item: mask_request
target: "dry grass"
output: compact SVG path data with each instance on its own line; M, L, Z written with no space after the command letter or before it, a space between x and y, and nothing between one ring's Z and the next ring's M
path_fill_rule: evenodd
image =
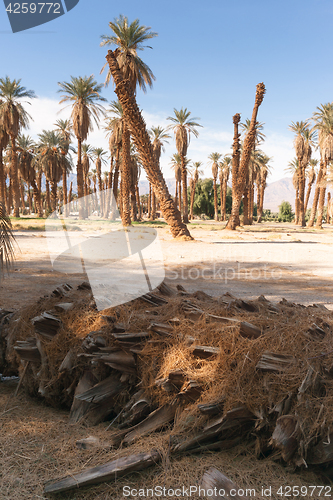
M279 304L279 312L270 312L265 302L254 301L259 311L251 313L227 307L223 301L217 299L205 300L195 295L185 298L208 313L224 316L234 315L261 328L264 334L256 340L241 337L237 328L201 319L195 323L186 318L182 309L184 298L180 296L170 299L166 305L155 308L144 303L140 300L99 313L92 306L90 292L72 291L69 300L75 300L75 308L67 313L62 314L63 328L53 341L42 341L48 360L48 372L43 375L53 394L51 404L58 406L57 410L45 406L43 402L21 394L15 401L12 397L13 388L4 386L0 398L0 445L3 466L0 499L18 500L43 498L42 485L49 479L75 473L84 468L104 463L120 455L155 448L162 450L165 458L156 468L107 484L61 496L65 499L121 499L123 485L130 485L134 488L164 485L169 488L197 484L204 471L212 465L220 469L240 486L246 488L255 487L259 499L262 485L275 487L287 484L294 485L320 484L312 473L293 474L271 459L256 461L252 439L230 451L169 460L167 451L170 435L186 437L201 428L205 420L198 411L197 404L218 400L223 395L225 399L225 412L238 405L244 405L258 415L262 408L271 434L274 424L274 406L290 394L295 394L289 413L298 415L303 441L324 437L333 425L333 395L332 378L333 356L332 343L333 317L331 312L322 309L286 304ZM81 341L90 331L100 331L110 346L114 341L103 315L114 315L132 332L146 331L152 321L162 323L176 317L180 319L172 337L163 339L156 334L151 334L152 343L147 343L137 360L139 379L157 405L173 400L175 394L164 392L155 386L155 379L166 377L172 370L182 370L187 379L194 379L205 388L200 400L187 405L179 415L173 428L166 432L145 437L125 450L108 450L102 447L92 450L78 450L75 446L76 440L93 434L105 442L109 438L103 423L89 430L85 425L69 426L66 412L60 408L71 404L71 400L64 397L64 390L70 381L59 376L58 368L70 347L82 353ZM30 319L43 311L52 309L59 299L48 297L22 310L12 319L10 331L11 342L31 336L33 331ZM293 355L296 363L283 374L262 374L254 368L265 350ZM325 378L323 394L308 392L305 400L297 400L297 391L311 366ZM220 347L220 354L212 360L199 360L191 355L187 340L188 336L194 337L197 345ZM305 333L314 322L327 331L323 340L311 340ZM87 362L85 358L80 358L71 376L71 380L78 380ZM26 389L32 394L36 394L36 387L29 385L32 378L26 375ZM107 376L101 368L100 378ZM271 498L281 498L273 493Z

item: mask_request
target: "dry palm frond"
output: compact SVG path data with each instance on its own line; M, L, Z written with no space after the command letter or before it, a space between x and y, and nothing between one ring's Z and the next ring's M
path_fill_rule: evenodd
M2 202L0 202L0 279L6 269L7 273L14 259L14 255L13 244L15 240L13 234L10 220L5 211L5 208Z

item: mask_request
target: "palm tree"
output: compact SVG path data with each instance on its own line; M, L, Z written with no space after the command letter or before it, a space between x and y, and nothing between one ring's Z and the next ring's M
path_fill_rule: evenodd
M34 91L28 90L24 87L20 85L21 79L11 81L7 75L5 78L0 78L0 119L3 131L10 137L11 145L11 175L14 193L14 216L19 218L19 213L20 197L18 179L17 161L16 140L22 128L27 128L30 117L22 105L21 99L32 99L36 97Z
M118 185L120 166L120 154L122 146L122 134L124 122L123 112L122 107L118 99L117 101L112 101L108 112L112 115L107 117L107 125L103 128L106 130L109 137L109 147L110 151L114 149L116 150L115 157L115 166L113 186L113 194L117 205L118 195Z
M218 167L218 163L222 155L219 153L215 152L210 154L208 158L210 161L212 168L213 181L214 189L214 217L215 221L218 221L219 217L218 216L218 204L217 187Z
M299 168L299 161L296 157L288 163L288 167L284 170L292 174L292 178L293 186L295 190L295 221L294 219L295 224L299 224L299 172L298 174Z
M52 212L55 212L57 208L57 185L61 178L63 170L64 168L68 173L71 169L71 162L69 156L64 154L65 141L59 132L43 130L41 134L38 135L39 139L39 142L36 149L36 155L33 161L35 165L43 169L46 179L51 183L51 208Z
M66 155L69 150L71 141L73 128L70 119L58 119L54 125L56 126L55 132L59 132L64 141L64 150L63 154ZM62 191L63 197L64 215L67 216L67 205L68 201L67 190L67 173L65 168L62 173L62 181L63 189Z
M89 193L88 182L90 166L90 161L93 161L93 157L94 149L88 144L83 142L82 147L82 168L83 172L84 192L84 196L87 196Z
M164 128L159 126L155 127L153 125L149 131L150 136L152 140L153 150L157 168L160 168L160 160L161 152L164 151L164 143L168 143L167 139L171 138L171 137ZM156 216L156 200L154 190L152 190L152 220L155 220Z
M100 206L100 212L102 216L103 214L104 202L102 176L102 164L106 163L105 155L108 153L102 148L94 148L93 150L93 154L95 161L96 170L99 188Z
M195 192L196 188L199 178L199 174L201 174L204 172L201 170L199 170L202 164L201 160L193 163L193 167L194 169L193 174L191 180L191 189L190 210L190 214L189 218L193 220L193 209L195 196Z
M224 221L226 220L226 206L227 188L227 184L229 179L230 171L231 164L232 160L230 156L225 156L223 160L220 164L220 182L221 204L221 220Z
M83 181L83 173L81 156L82 154L82 144L87 138L88 134L93 128L93 120L98 126L98 120L100 116L105 114L104 107L98 103L106 101L100 94L101 90L103 86L95 81L93 75L86 77L71 77L71 82L58 82L60 89L57 91L62 93L60 104L68 101L72 103L72 108L71 119L73 126L73 130L78 142L77 182L79 205L79 218L84 219L84 207L82 202L82 198L84 194Z
M257 222L260 223L262 219L263 210L264 196L265 190L267 185L266 182L267 176L269 175L271 168L269 162L273 159L264 154L261 154L259 160L260 161L259 165L258 184L257 182L258 189L257 212Z
M115 45L117 48L116 53L117 64L123 78L129 81L130 88L135 94L137 86L146 92L146 86L152 87L153 81L155 78L150 68L137 56L137 51L145 49L144 43L158 34L150 31L151 27L140 26L138 18L129 24L127 17L121 15L108 24L113 34L109 35L101 35L102 41L101 46L110 46ZM130 177L131 173L130 162L130 134L125 120L123 125L122 138L122 206L121 212L123 225L127 226L131 224L129 199L130 191ZM107 72L106 84L108 84L111 78L111 70ZM102 69L103 72L106 65Z
M34 152L36 148L35 142L28 136L23 135L19 135L17 139L18 164L18 168L21 175L25 182L32 187L33 191L35 206L35 213L37 213L39 217L43 217L43 210L41 200L41 193L37 186L36 179L36 173L34 163Z
M153 148L141 113L138 107L134 93L132 92L128 83L124 80L116 59L116 54L109 50L106 58L108 62L116 87L115 91L122 106L126 123L130 130L133 141L140 157L141 163L145 169L148 181L153 185L155 192L159 198L161 210L164 218L170 227L173 237L183 237L188 239L192 238L185 224L181 220L180 212L176 209L161 170L156 168L156 164L154 158Z
M182 205L181 201L182 201L181 179L181 159L180 154L176 153L170 158L171 160L171 168L174 170L176 183L175 196L175 208L179 207L180 214L182 211Z
M308 120L297 122L292 122L289 129L297 135L294 140L294 144L296 155L298 162L298 210L299 214L298 221L296 219L296 223L300 223L301 227L305 227L304 195L305 191L305 169L307 164L310 159L311 153L311 147L309 143L309 135L307 135L308 139L306 139L306 132L309 132L309 124Z
M191 112L182 107L179 111L174 108L174 117L166 118L174 123L167 128L174 130L177 151L181 158L182 176L183 204L183 219L184 223L188 223L188 211L187 188L187 182L186 157L191 134L198 138L199 134L196 127L201 127L203 126L193 120L198 120L201 118L194 118L190 119Z
M254 184L257 177L259 169L257 159L258 157L256 153L258 147L264 140L266 136L263 132L263 129L265 124L257 121L255 125L255 140L253 148L250 159L246 185L243 202L244 202L244 224L252 224L253 220L254 198ZM244 123L240 123L240 129L243 131L244 138L250 129L251 124L251 120L247 118Z
M244 140L242 154L240 159L240 149L238 127L240 116L238 113L233 117L234 129L233 155L232 168L232 208L230 217L226 228L234 231L239 223L239 213L242 197L244 192L251 154L255 144L256 136L256 132L257 116L259 108L262 102L266 91L263 83L259 83L256 87L256 96L249 129Z
M328 164L333 160L333 103L327 103L317 108L317 111L313 113L313 117L312 118L315 123L313 128L318 134L318 143L320 150L320 165L312 208L310 218L308 224L309 228L313 226L318 204L318 212L317 216L316 227L322 228L323 210L324 210L326 186L326 173Z
M0 203L5 203L6 195L5 174L4 175L3 153L9 142L9 137L8 135L1 124L1 120L0 122ZM0 102L0 109L1 107L1 100Z

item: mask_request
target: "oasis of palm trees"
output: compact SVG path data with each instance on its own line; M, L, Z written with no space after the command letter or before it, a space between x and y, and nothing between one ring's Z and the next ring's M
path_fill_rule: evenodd
M36 98L35 93L21 85L21 80L12 80L7 76L0 79L0 202L9 215L32 214L42 217L58 211L68 216L75 211L82 220L94 213L105 218L115 219L115 207L111 200L112 191L124 227L145 217L153 221L160 212L171 229L172 236L191 238L187 223L202 211L199 177L205 165L197 161L192 162L188 157L191 136L199 137L200 119L194 118L187 108L175 109L167 119L171 124L165 128L157 125L148 130L136 102L136 94L138 87L145 92L152 87L155 78L153 72L138 55L138 50L142 50L146 41L157 36L149 27L141 26L138 19L129 24L127 17L121 16L108 24L112 34L102 36L101 46L114 46L116 51L109 50L102 71L107 68L106 87L112 80L117 98L108 102L102 95L103 85L98 83L93 76L73 77L68 81L58 83L61 104L70 104L70 113L67 119L55 120L53 130L41 130L36 141L26 134L30 119L26 104ZM257 85L252 117L243 123L238 112L233 117L234 138L230 155L212 152L206 160L212 174L212 189L208 201L214 205L214 220L227 221L226 228L233 230L240 224L240 211L244 224L252 224L256 196L257 222L262 220L264 195L271 159L260 148L264 141L263 124L256 119L265 94L265 86L261 83ZM328 168L333 157L333 104L326 104L317 109L313 116L313 127L308 121L292 123L290 127L295 134L294 184L296 189L296 209L295 222L303 227L311 188L316 179L315 194L309 224L321 225L324 207ZM175 174L176 190L171 197L160 166L160 160L165 144L174 138L176 151L170 161ZM108 139L109 150L88 144L89 134L95 126L103 128ZM149 196L140 196L138 184L143 168L149 183ZM321 157L318 173L316 160L310 158L317 139ZM78 190L68 185L68 176L75 169ZM228 183L232 183L232 205L227 216ZM89 208L84 198L88 195L92 195ZM305 193L306 178L309 187Z

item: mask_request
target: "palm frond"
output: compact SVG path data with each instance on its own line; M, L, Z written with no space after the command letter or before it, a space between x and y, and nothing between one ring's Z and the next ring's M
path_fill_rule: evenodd
M13 234L10 220L6 213L4 204L0 201L0 280L2 276L3 277L5 270L8 272L13 262L14 258L14 243L15 239Z

